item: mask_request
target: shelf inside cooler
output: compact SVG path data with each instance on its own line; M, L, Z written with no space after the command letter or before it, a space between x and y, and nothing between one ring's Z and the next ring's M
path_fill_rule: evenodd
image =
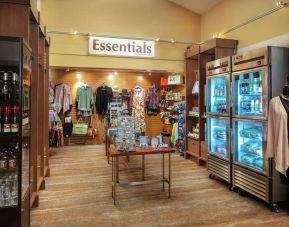
M237 121L235 129L237 133L236 134L237 138L235 138L235 150L237 153L235 157L235 161L254 169L264 171L264 150L262 138L263 132L263 127L260 123L241 121Z

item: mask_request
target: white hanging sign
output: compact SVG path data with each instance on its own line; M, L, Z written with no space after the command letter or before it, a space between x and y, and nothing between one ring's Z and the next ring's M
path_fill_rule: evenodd
M155 57L155 42L153 41L138 40L128 39L110 38L102 37L90 37L89 40L89 54L96 55L108 55L113 56L134 57L138 57L151 58Z

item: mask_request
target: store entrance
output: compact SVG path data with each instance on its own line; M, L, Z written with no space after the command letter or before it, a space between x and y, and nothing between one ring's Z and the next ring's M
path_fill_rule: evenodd
M133 71L121 70L109 70L65 69L52 69L50 77L50 110L49 114L50 124L49 142L51 147L105 144L106 140L106 136L109 130L117 127L117 118L122 111L126 111L135 117L135 125L139 130L140 134L152 138L163 134L161 143L168 145L176 146L182 155L185 151L183 139L186 134L180 123L178 128L174 128L174 123L179 122L184 124L185 114L185 110L183 102L184 98L185 88L184 84L168 85L167 77L172 73L164 72Z

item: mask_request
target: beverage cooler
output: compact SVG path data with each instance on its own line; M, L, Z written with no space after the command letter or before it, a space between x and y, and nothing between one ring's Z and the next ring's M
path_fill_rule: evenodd
M231 57L227 57L207 63L206 68L207 79L206 83L207 111L207 122L206 139L208 147L207 164L207 168L209 172L209 177L212 178L217 177L231 184L231 165L230 142L231 144L230 135L230 90L231 68Z
M207 130L208 136L207 134L208 154L208 163L207 167L210 174L210 178L216 176L230 183L231 181L231 172L230 161L231 157L230 152L230 118L220 117L215 116L211 116L207 118Z
M30 90L31 58L31 51L21 38L0 37L0 125L0 191L0 212L1 226L29 226L29 204L30 196L29 192L30 146Z
M277 203L289 199L289 187L281 183L279 175L274 166L274 160L265 158L267 139L267 129L268 107L270 99L281 94L283 87L286 83L286 76L288 76L288 57L289 53L288 48L274 47L265 47L260 49L255 50L236 55L232 57L232 66L233 70L232 77L232 92L231 96L232 108L232 147L231 151L233 156L232 177L233 188L237 188L240 193L245 191L269 203L274 211L277 211L278 207Z

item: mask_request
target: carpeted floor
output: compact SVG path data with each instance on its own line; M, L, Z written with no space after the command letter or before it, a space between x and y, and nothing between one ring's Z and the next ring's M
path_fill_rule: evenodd
M172 198L168 199L167 194L162 192L161 183L157 184L118 189L118 197L117 206L114 206L111 196L111 166L107 164L103 146L74 146L58 149L50 159L51 177L46 179L46 189L40 192L40 206L31 211L31 226L55 227L110 226L192 226L277 226L289 226L289 208L283 206L280 213L272 213L266 204L254 198L246 196L240 196L236 193L229 191L226 184L215 180L209 180L206 168L197 166L194 162L182 158L177 155L172 155ZM161 177L161 155L154 155L146 158L146 178L156 179ZM140 179L142 173L125 171L120 173L120 181L124 182L128 180ZM130 164L140 164L140 157L135 157L130 160ZM120 163L120 168L124 167Z

